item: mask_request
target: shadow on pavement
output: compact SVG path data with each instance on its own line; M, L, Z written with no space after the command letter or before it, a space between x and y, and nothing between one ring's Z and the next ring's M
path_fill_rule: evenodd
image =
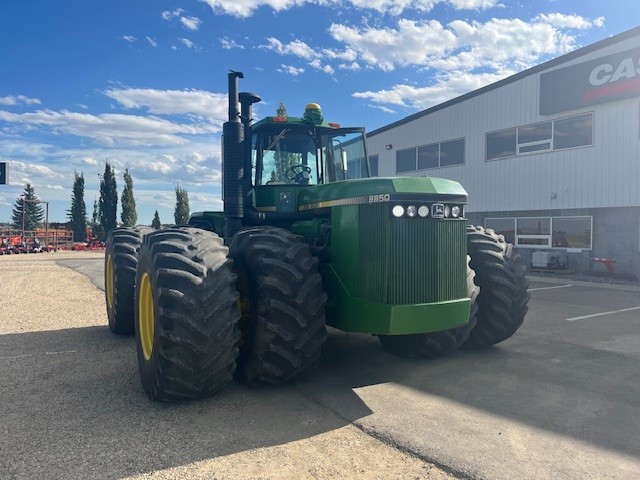
M192 402L165 404L152 402L145 395L139 382L133 338L113 336L105 326L0 336L0 478L115 478L158 470L256 448L277 445L310 437L345 426L348 422L300 394L296 389L304 382L282 388L251 388L235 383L213 398ZM351 412L358 417L369 415L371 411L351 393Z

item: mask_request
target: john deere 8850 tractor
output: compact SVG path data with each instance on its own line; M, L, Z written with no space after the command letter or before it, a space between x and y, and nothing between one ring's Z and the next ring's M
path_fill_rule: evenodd
M110 328L116 333L135 333L139 368L143 387L152 399L171 400L204 397L224 388L236 375L251 383L278 384L296 379L317 365L329 325L344 331L376 335L384 347L400 355L433 357L463 346L474 348L492 345L511 337L523 322L528 303L527 282L518 256L503 237L481 227L466 226L466 191L455 181L423 177L370 178L364 132L362 128L344 128L324 120L318 104L308 104L302 117L288 117L282 104L275 116L252 121L252 105L261 99L252 93L238 93L239 72L229 73L229 117L223 128L223 212L194 212L188 225L158 230L119 228L109 234L105 259L106 301Z

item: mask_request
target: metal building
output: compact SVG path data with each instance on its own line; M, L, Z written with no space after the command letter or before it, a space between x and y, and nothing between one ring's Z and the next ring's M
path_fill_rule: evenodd
M504 234L516 247L528 266L567 267L578 271L597 270L640 276L640 26L578 50L368 133L371 170L380 176L408 175L442 177L459 181L470 195L467 213L470 223L484 225Z

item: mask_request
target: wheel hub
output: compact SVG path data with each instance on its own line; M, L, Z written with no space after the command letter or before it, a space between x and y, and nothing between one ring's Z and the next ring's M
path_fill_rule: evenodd
M150 278L148 274L144 273L141 278L139 290L138 316L139 320L139 337L143 353L145 360L150 360L153 351L154 329L154 313L153 298Z

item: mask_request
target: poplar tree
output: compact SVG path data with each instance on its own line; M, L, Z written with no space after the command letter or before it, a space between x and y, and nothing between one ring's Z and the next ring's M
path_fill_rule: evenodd
M73 237L75 241L83 241L86 237L87 218L86 217L86 207L84 199L84 186L85 182L83 173L82 172L78 175L77 171L74 171L74 180L71 201L71 207L68 212L68 216L71 230L73 231Z
M132 178L127 169L125 168L124 177L125 184L121 199L121 204L122 208L121 215L122 225L128 227L132 227L136 225L137 221L136 204L133 192L133 183Z
M175 225L183 225L188 223L189 218L190 214L189 205L188 192L184 189L177 185L175 190L176 194L176 205L174 213Z
M117 226L117 200L118 202L117 186L114 172L109 162L106 162L104 174L101 178L100 187L99 210L100 224L105 236Z

